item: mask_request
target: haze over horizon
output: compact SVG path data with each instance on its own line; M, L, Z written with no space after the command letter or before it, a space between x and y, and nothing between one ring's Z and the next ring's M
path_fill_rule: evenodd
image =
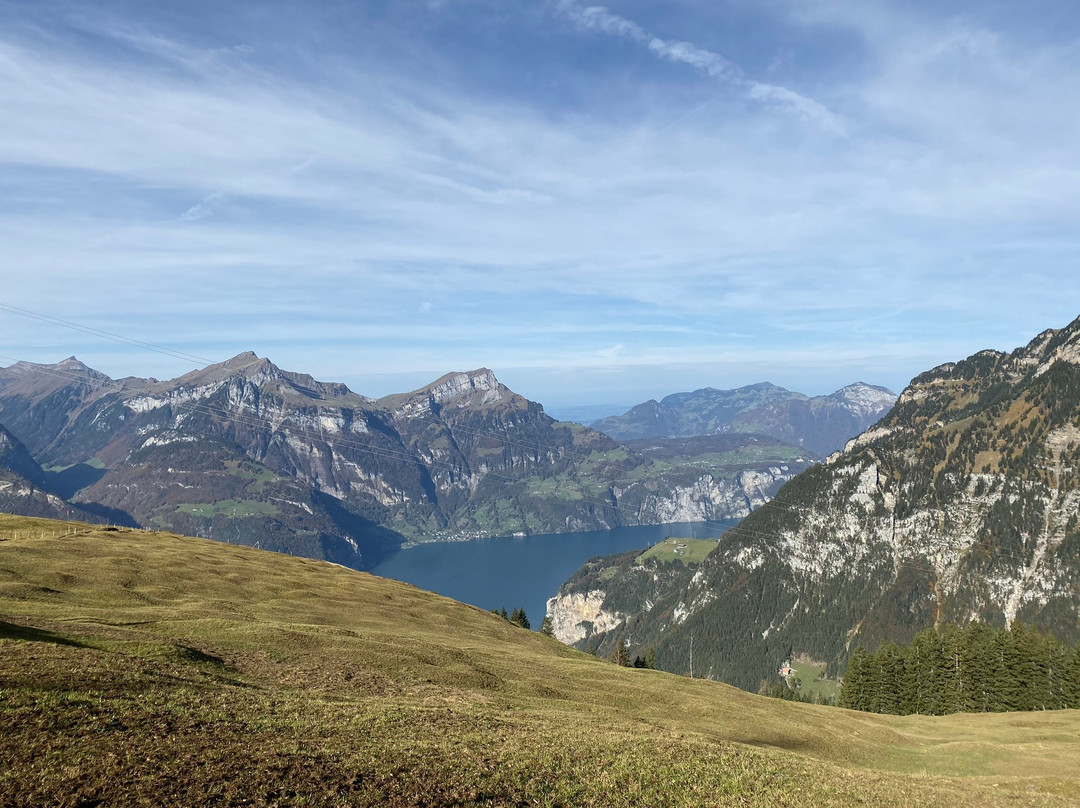
M796 2L792 0L654 3L547 0L518 7L489 1L194 3L172 8L121 0L0 2L0 187L0 302L219 361L246 350L371 396L413 389L447 372L488 366L513 390L555 408L593 403L626 405L700 387L731 388L764 380L814 396L859 380L900 390L916 373L985 348L1009 350L1080 315L1077 226L1080 203L1079 7L1061 0L1009 3ZM0 361L56 362L72 354L110 376L178 377L195 365L1 310Z

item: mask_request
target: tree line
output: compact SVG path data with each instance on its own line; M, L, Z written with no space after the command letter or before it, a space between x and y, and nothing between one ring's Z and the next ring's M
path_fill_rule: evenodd
M514 609L508 614L504 606L500 609L495 608L491 609L491 613L500 616L513 624L525 629L531 629L531 623L524 609L519 607ZM551 617L545 616L542 621L539 631L546 636L553 637L554 635Z
M905 646L886 640L871 654L861 647L853 651L844 674L839 706L871 712L900 715L915 714L938 715L960 712L993 712L1080 708L1080 647L1072 647L1053 636L1017 622L1007 629L974 621L962 628L951 624L922 630Z

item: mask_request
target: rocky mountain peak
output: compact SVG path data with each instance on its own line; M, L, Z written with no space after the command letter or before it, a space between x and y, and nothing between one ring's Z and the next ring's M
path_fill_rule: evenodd
M212 364L204 368L193 371L165 384L171 387L186 387L216 385L240 377L258 386L266 382L281 378L283 372L267 358L261 358L251 351L245 351L223 362Z
M830 396L855 412L868 415L885 412L893 406L897 400L898 396L890 390L884 387L868 384L864 382L855 382L840 389Z
M453 373L443 377L430 387L429 394L433 402L440 404L457 402L462 406L485 406L503 401L512 394L509 389L499 383L493 372L485 367L476 370L460 373Z
M1061 361L1080 366L1080 318L1064 328L1054 331L1046 331L1036 337L1028 347L1026 352L1030 355L1034 355L1038 360L1036 375L1042 375L1056 362Z
M393 409L398 416L408 417L427 414L433 405L478 409L508 401L516 395L499 382L490 369L481 368L465 372L452 372L441 377L431 384L410 393L385 397L382 402Z
M270 377L279 377L283 371L266 357L260 357L252 351L245 351L220 364L222 368L250 377L262 375Z

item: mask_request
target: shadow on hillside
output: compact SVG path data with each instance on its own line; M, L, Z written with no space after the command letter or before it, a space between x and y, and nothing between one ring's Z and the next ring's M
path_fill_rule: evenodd
M58 472L46 472L48 482L53 491L63 498L69 500L79 491L99 481L107 473L105 468L97 468L86 463L81 463Z
M356 543L355 548L344 539L324 534L322 538L323 550L326 559L354 569L371 569L388 556L397 551L405 541L404 536L348 509L341 501L323 492L315 492L316 498L343 534L351 536Z
M59 634L45 630L32 627L17 625L0 619L0 639L7 639L37 642L43 642L74 647L84 647L84 644Z
M108 524L131 528L140 528L139 523L128 513L120 509L112 508L98 503L86 502L75 503L79 509L93 515Z

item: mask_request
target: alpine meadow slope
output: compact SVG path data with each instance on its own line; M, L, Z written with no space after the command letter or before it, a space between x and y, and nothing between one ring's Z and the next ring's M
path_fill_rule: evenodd
M697 672L753 690L784 661L802 655L828 663L830 674L837 675L855 646L873 647L884 638L906 643L924 626L982 620L997 626L1018 621L1051 631L1071 644L1080 639L1080 320L1063 329L1045 331L1026 346L1007 353L984 350L963 361L943 365L915 378L886 418L831 457L786 484L771 501L730 531L700 566L638 564L633 556L593 561L565 585L552 605L565 625L578 624L602 652L623 636L637 649L655 645L659 665L670 670L685 671L692 641ZM587 600L590 614L602 616L604 632L590 631L581 604Z
M130 378L113 380L72 358L51 366L21 362L0 370L0 423L17 435L37 461L56 471L74 502L107 510L116 520L368 568L404 542L605 529L619 526L741 517L772 495L779 485L812 462L812 455L797 446L745 436L706 446L685 445L660 457L628 448L587 427L552 420L539 405L509 390L487 369L448 374L421 389L376 400L352 392L345 386L282 370L268 360L249 352L170 381Z
M176 535L0 516L0 803L18 808L42 805L219 805L400 806L417 805L686 806L940 806L948 808L1075 805L1080 785L1080 715L1076 711L936 718L880 716L758 697L718 683L614 666L480 610L405 585L330 564Z

